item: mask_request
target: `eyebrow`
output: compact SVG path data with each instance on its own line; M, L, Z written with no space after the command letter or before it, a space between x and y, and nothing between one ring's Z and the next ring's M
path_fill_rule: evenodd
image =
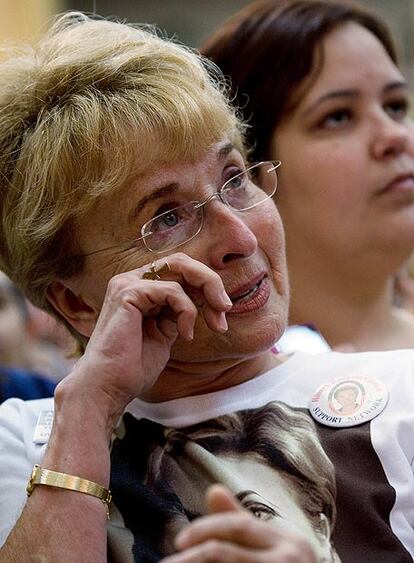
M132 209L128 215L128 221L131 222L135 219L147 204L151 201L175 194L179 188L179 183L170 183L155 190L149 194L141 198L137 203ZM218 150L216 155L219 162L229 155L235 147L233 143L229 142L224 145Z
M245 490L235 495L237 499L240 503L241 502L248 496L253 495L251 494L257 495L257 493L255 491L251 490Z
M359 96L360 92L358 89L344 89L332 91L320 97L303 112L303 116L307 115L311 113L324 102L340 98L355 98ZM404 89L408 89L408 82L401 80L403 81L395 81L388 84L384 87L382 93L386 94L395 90Z

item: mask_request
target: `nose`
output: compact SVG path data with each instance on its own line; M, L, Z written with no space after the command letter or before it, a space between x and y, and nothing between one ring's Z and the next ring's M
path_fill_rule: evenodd
M233 210L216 199L209 202L207 213L205 220L204 229L208 229L207 235L210 245L210 264L215 269L221 269L231 261L250 256L257 250L258 242L254 232L248 227L247 220L249 216L254 214L255 210L240 212Z
M414 146L414 131L413 127L410 123L394 120L389 115L382 111L381 117L376 120L373 125L374 129L372 145L371 148L373 157L378 160L390 158L397 156L406 151L409 145Z

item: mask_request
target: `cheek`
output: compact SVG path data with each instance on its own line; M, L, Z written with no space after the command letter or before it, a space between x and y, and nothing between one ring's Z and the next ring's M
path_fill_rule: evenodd
M414 122L411 122L408 129L407 140L407 152L413 159L414 157Z
M339 204L347 204L352 200L359 199L361 195L360 185L367 176L366 146L361 146L360 139L345 136L338 139L333 138L321 140L306 136L293 135L282 131L274 141L272 157L280 158L282 164L279 170L279 184L275 199L282 204L292 206L299 209L304 206L327 204L334 208Z
M335 225L343 223L344 219L348 222L350 217L354 217L359 220L369 202L370 184L364 167L355 161L351 162L341 154L337 159L335 153L328 161L316 161L299 163L289 162L281 175L279 188L275 199L288 231L292 224L313 226L318 229L322 223L327 223L335 230Z
M284 231L282 221L278 210L275 203L271 200L267 201L257 210L261 209L254 218L248 225L250 229L254 234L257 239L259 247L266 251L267 250L266 254L270 256L284 251L284 246L285 242L284 237Z
M286 259L285 240L284 230L281 218L274 202L270 200L269 204L263 204L263 208L259 217L255 220L254 224L250 227L257 239L259 248L266 258L273 273L274 281L280 294L288 295L288 279Z

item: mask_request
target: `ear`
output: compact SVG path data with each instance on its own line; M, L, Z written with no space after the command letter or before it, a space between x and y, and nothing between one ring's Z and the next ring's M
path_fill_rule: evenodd
M54 309L62 315L68 323L80 333L85 336L90 337L94 328L99 312L93 307L85 302L81 296L75 294L73 290L69 288L66 284L60 281L55 281L48 287L47 294L47 299Z
M326 515L325 514L321 512L319 515L320 520L319 527L320 534L324 540L326 540L329 544L330 542L331 534L331 530L330 523Z

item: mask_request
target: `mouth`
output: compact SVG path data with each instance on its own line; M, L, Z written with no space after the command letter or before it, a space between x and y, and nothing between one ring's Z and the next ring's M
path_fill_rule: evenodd
M396 192L403 193L410 192L414 191L414 172L406 172L398 175L390 182L386 186L380 190L379 195L384 194L392 192Z
M251 280L242 286L241 286L232 292L229 292L228 294L232 302L235 303L252 295L260 286L265 276L263 273Z
M262 272L260 275L255 277L246 284L229 293L229 296L233 304L232 308L227 314L246 312L249 312L257 309L263 306L268 300L270 293L270 284L267 275Z

